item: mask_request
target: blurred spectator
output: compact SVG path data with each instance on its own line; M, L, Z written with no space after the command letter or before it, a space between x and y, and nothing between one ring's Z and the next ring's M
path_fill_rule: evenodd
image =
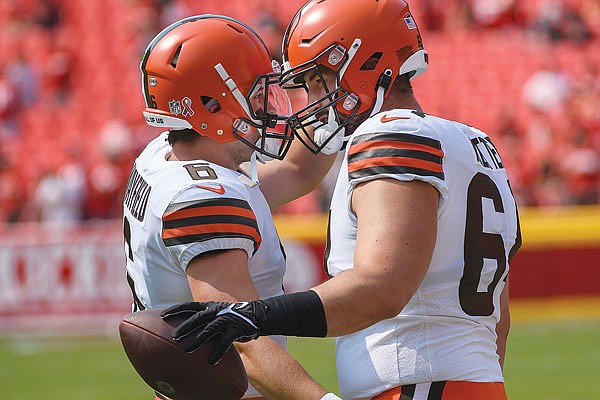
M32 64L26 57L23 49L17 48L15 51L15 58L3 64L0 58L0 137L15 137L21 134L20 118L20 113L25 109L35 104L38 99L39 89L39 81L38 76Z
M45 224L53 226L64 226L74 224L83 221L83 210L84 190L85 186L82 181L83 178L80 171L74 167L68 166L57 169L52 169L48 170L42 175L33 192L32 201L33 214L36 219Z
M118 167L107 158L94 163L89 176L89 195L85 206L87 219L113 219L120 218L123 198L122 194L126 180Z
M589 136L593 136L600 127L600 66L591 63L587 63L582 74L578 75L576 80L573 83L570 95L566 100L565 111L567 113L569 120L578 121L578 124L584 127Z
M569 198L566 203L571 204L595 204L600 202L598 181L600 183L600 153L592 148L587 134L584 129L578 129L575 134L572 141L565 150L563 157L561 157L559 166L565 181L567 191Z
M0 154L0 223L14 223L20 220L24 208L27 203L26 183L20 174L20 170L8 159Z
M55 101L59 104L63 104L67 101L70 94L70 86L71 76L73 69L73 56L70 52L66 42L67 37L60 35L54 35L53 47L47 61L44 66L43 70L44 90L51 95L51 99Z
M18 49L15 58L6 64L5 69L5 75L14 87L17 93L18 102L24 107L28 107L34 105L38 99L39 95L39 76L32 62L26 58L25 52L21 49Z
M473 17L470 1L460 0L451 0L449 1L444 1L443 4L437 7L443 7L445 16L444 21L444 30L451 31L459 31L469 29L473 24Z
M532 186L535 192L535 185L540 185L553 180L557 175L554 166L553 151L555 148L555 136L553 127L547 115L543 112L534 109L529 118L522 136L522 140L518 144L520 151L518 163L519 167L519 173L522 179L522 187ZM525 197L534 203L524 203L524 205L535 205L535 193L530 193Z
M5 137L12 137L17 135L20 130L17 115L21 107L17 91L14 85L4 76L0 66L0 138Z
M421 5L422 10L421 15L422 21L420 27L430 31L438 31L444 29L447 12L446 10L448 1L442 0L422 0Z
M129 127L118 118L113 118L106 121L101 128L98 135L99 139L99 149L107 158L116 162L119 161L128 156L132 148L132 133Z
M548 113L553 111L558 107L562 106L570 91L570 84L569 80L564 72L560 70L551 55L551 51L548 52L549 57L544 57L542 68L528 78L523 87L523 97L527 105L537 110Z
M120 218L122 210L123 192L132 164L131 154L132 146L132 134L130 129L118 119L112 119L107 121L100 131L99 138L100 160L94 162L90 172L89 181L89 194L86 206L86 219L101 219Z
M555 163L550 160L544 160L541 165L540 174L536 177L536 181L532 183L531 189L527 191L529 196L526 204L530 206L550 207L563 205L568 203L568 194L565 187L565 182L562 176L561 176Z
M539 35L542 39L552 42L567 40L577 43L582 43L588 41L592 36L591 32L584 22L577 9L573 9L570 5L558 0L553 0L542 3L537 19L532 22L532 28L535 34Z
M39 25L46 29L50 31L54 30L61 22L61 8L55 0L37 0L37 4L35 6L33 16L34 21Z
M507 26L514 26L521 23L521 18L518 9L516 0L470 0L471 10L473 21L477 26L488 28L495 28Z
M523 185L523 175L522 166L520 161L524 152L524 131L517 118L515 110L509 105L504 105L500 111L498 116L497 127L494 131L494 142L503 156L502 162L510 173L509 178L511 183L511 187L518 193Z

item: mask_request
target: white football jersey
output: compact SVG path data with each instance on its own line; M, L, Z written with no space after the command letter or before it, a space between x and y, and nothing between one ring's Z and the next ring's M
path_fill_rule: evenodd
M359 332L336 339L336 357L340 390L343 399L367 399L383 391L399 385L448 380L502 382L503 378L496 351L496 325L500 318L499 300L508 272L508 262L521 243L517 209L500 155L486 134L470 126L408 110L394 110L375 115L360 126L350 139L332 198L326 256L327 270L332 277L353 267L353 258L357 232L357 221L350 208L352 192L359 183L382 178L393 178L401 181L420 180L432 185L439 191L438 226L435 248L426 276L410 301L398 316L380 322Z
M127 277L134 296L134 310L171 306L179 302L193 301L186 274L187 265L194 257L209 251L228 249L242 249L248 253L248 265L251 277L261 298L283 294L283 278L285 270L285 256L274 224L269 206L258 186L251 186L241 173L202 160L186 161L167 161L171 149L165 132L151 142L136 160L127 187L124 200L124 223L125 253L127 257ZM285 337L272 337L285 348ZM248 390L246 397L260 396L252 389Z

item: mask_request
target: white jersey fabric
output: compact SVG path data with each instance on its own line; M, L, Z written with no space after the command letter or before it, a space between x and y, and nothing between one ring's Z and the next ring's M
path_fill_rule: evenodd
M326 256L326 266L331 277L352 268L357 231L357 220L350 207L353 190L358 184L376 179L390 178L402 181L421 180L434 186L440 194L437 237L433 255L427 274L413 297L400 314L356 333L336 338L336 359L340 390L343 399L367 399L390 388L410 384L448 380L458 380L482 382L502 382L503 378L496 350L496 325L500 318L499 300L508 271L508 261L521 243L516 206L500 156L490 140L483 132L466 125L408 110L394 110L377 114L363 123L351 137L338 178L332 200Z
M185 161L167 161L171 149L165 132L151 142L136 160L127 187L124 203L124 230L128 280L134 294L134 310L171 306L179 302L193 301L186 274L188 263L195 257L205 252L227 249L242 249L248 253L248 265L251 277L261 298L283 294L283 278L285 270L285 256L267 202L258 186L252 186L247 178L240 173L203 160ZM245 397L257 397L261 396L250 387ZM285 348L285 337L272 337Z

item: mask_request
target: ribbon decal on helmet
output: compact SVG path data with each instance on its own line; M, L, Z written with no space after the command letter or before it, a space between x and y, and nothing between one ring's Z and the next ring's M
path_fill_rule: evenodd
M189 97L185 97L182 99L183 109L181 112L182 115L187 116L193 116L195 112L192 108L192 101Z

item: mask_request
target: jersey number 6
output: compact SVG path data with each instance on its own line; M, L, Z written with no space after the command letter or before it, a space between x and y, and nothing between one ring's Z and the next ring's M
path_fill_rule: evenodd
M466 314L473 316L490 316L494 311L494 292L507 267L507 260L504 241L501 234L484 232L483 227L483 208L482 199L486 198L492 200L495 212L504 214L504 207L501 195L497 187L491 178L479 172L471 181L467 195L467 207L464 246L464 270L459 286L459 298L461 307ZM483 292L479 288L484 266L484 259L495 260L496 268L492 280Z

